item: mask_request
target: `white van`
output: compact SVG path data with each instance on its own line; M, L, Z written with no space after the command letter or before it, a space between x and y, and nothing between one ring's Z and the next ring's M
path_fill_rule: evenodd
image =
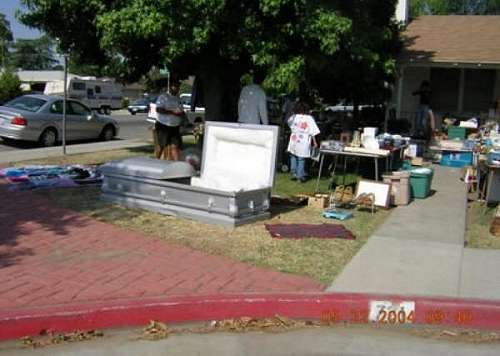
M68 81L67 93L68 97L79 100L84 103L92 109L102 112L109 115L112 109L121 109L122 105L122 89L121 85L116 83L111 79L100 79L93 77L70 77ZM64 80L47 82L44 90L44 94L49 95L64 95Z

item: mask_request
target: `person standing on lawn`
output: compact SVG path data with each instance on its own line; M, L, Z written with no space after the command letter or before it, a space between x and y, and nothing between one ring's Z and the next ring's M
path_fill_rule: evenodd
M253 83L247 85L242 88L238 102L238 122L246 124L260 124L267 125L269 124L267 108L267 101L266 94L260 85L264 79L262 73L255 73L253 79Z
M305 180L305 159L311 157L311 145L317 148L318 144L315 137L320 133L320 131L313 117L308 114L309 108L307 104L303 101L299 101L295 106L294 113L288 120L288 124L291 130L288 148L287 150L290 154L290 161L292 180L297 180L302 184Z
M170 85L170 91L159 96L156 102L156 110L158 114L158 117L155 124L155 129L157 141L159 148L156 153L156 158L160 159L162 156L167 159L178 161L180 158L180 151L182 148L182 137L180 131L180 127L186 115L183 109L182 103L178 95L179 93L179 85L175 82Z

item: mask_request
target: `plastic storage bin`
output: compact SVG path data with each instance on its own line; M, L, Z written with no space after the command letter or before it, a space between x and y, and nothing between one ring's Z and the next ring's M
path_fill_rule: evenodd
M468 166L472 165L473 159L473 152L453 152L443 151L440 163L440 165L444 166L462 168L460 167Z
M391 205L405 205L409 204L411 196L410 195L410 181L409 183L410 176L410 172L404 171L400 171L398 172L394 172L390 174L383 175L383 182L391 184Z
M465 139L466 135L466 128L463 127L451 126L449 127L448 128L448 140L458 139L463 140Z
M432 169L428 168L421 168L410 171L410 180L411 196L415 198L423 199L429 196L432 181L433 173Z

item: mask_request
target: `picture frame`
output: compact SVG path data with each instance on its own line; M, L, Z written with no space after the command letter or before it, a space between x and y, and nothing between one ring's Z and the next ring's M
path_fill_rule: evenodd
M391 184L376 181L366 180L359 180L356 187L355 198L364 193L373 193L375 196L375 200L374 205L380 207L388 208L389 206L390 200Z

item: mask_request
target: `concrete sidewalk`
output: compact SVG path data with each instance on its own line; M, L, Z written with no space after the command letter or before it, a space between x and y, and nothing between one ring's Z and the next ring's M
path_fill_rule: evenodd
M500 251L465 249L464 245L466 216L466 205L467 193L465 184L460 179L460 171L436 166L432 188L435 194L425 200L416 200L407 206L397 208L384 224L358 253L328 289L327 291L383 293L457 297L469 297L491 299L500 299L500 282L495 272L500 269Z
M116 140L104 142L93 142L89 143L68 145L67 150L68 155L94 152L120 149L138 147L149 145L152 145L148 141L133 139L131 140ZM0 153L0 164L31 160L52 157L57 157L62 156L62 146L57 146L55 147L43 148L27 149L3 152Z

